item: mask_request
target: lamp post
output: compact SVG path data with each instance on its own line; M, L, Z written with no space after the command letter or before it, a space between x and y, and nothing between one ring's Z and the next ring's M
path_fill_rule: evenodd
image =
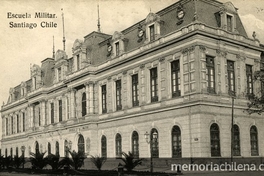
M231 118L231 165L233 161L233 160L234 150L233 152L234 144L234 127L233 129L234 123L234 101L236 94L237 93L233 92L231 94L232 101L232 105Z
M24 154L25 150L25 146L21 146L22 157L23 163L23 170L24 168L24 158L25 160Z
M147 143L150 144L151 147L156 141L158 136L158 134L155 130L152 134L152 136L153 137L149 138L149 134L147 131L144 135L144 136L146 140ZM152 157L153 153L152 154L152 149L150 146L150 172L152 176L153 170L153 161Z

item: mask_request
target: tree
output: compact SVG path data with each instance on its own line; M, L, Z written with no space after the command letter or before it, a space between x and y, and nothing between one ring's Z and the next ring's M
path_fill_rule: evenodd
M14 165L17 169L18 168L24 163L24 157L21 155L19 158L16 154L14 157L13 163L13 167Z
M124 152L122 152L122 155L125 156L121 158L122 160L125 164L124 166L128 172L130 172L137 166L142 164L143 159L141 159L135 158L134 154L130 152L128 152L128 154Z
M96 156L92 156L91 154L91 160L92 162L100 172L101 168L105 162L106 160L106 158L104 157Z
M259 81L261 86L260 91L259 91L254 94L249 94L248 97L249 102L248 103L248 108L245 110L250 114L251 114L255 113L260 114L264 112L264 70L259 70L261 71L256 71L254 74L254 81Z
M52 154L48 154L47 159L47 164L51 166L52 168L52 170L57 170L59 167L59 161L60 157L57 153L56 155Z
M83 166L84 164L84 159L87 158L86 154L83 152L76 152L74 149L72 152L69 150L67 151L70 153L71 157L72 158L68 157L68 156L63 159L59 162L59 168L66 167L64 166L69 167L71 167L75 169L76 170L77 170Z
M40 169L40 170L44 168L48 163L48 159L49 158L45 157L44 156L46 152L42 153L38 152L36 153L32 153L31 151L30 156L30 161L32 165L32 169Z

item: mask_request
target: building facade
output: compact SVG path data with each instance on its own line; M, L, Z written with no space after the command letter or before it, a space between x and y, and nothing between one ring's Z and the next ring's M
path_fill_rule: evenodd
M263 116L254 114L250 115L245 112L247 105L247 95L260 90L260 82L253 81L254 71L260 70L263 59L261 54L264 50L256 38L249 38L233 4L209 0L182 0L156 13L149 13L146 18L124 30L110 35L99 32L93 32L85 36L83 40L76 39L73 45L71 59L63 50L58 50L54 58L48 58L42 61L41 66L35 65L31 66L31 78L10 90L8 103L2 106L2 154L6 156L22 155L29 156L29 152L41 151L65 156L67 148L77 151L83 151L91 155L97 155L113 158L121 156L122 151L126 152L131 151L141 158L153 157L158 158L213 158L230 157L232 152L235 157L264 157L264 141ZM234 100L233 115L234 123L234 145L231 151L232 100ZM150 135L151 145L146 142L145 136L146 132Z

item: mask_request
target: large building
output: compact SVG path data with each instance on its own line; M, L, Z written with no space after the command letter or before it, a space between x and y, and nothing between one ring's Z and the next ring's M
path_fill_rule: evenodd
M83 151L89 154L104 156L110 158L120 157L122 151L126 152L131 151L141 158L147 158L151 155L155 158L227 158L231 156L231 151L235 157L264 157L264 120L263 116L256 114L250 115L244 111L247 107L247 95L260 90L260 83L252 80L254 72L260 70L264 49L256 37L250 38L247 34L235 7L230 2L222 3L215 0L181 0L156 13L150 12L144 19L122 31L116 31L113 35L105 34L101 32L93 32L85 36L83 40L76 39L72 47L73 57L69 58L63 50L58 50L53 58L45 58L40 65L33 65L30 70L31 76L29 80L22 81L20 85L10 88L8 102L2 106L2 155L21 155L23 150L26 157L37 150L64 156L67 148L77 151ZM234 129L233 151L231 147L232 109ZM146 142L145 135L146 131L150 135L151 145ZM232 108L232 99L234 103Z

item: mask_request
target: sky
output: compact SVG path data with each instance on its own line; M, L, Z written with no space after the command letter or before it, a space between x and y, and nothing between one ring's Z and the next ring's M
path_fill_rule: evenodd
M71 57L73 43L77 39L81 39L91 32L97 30L97 6L99 3L100 9L100 15L101 31L111 35L116 31L121 31L141 20L146 18L149 12L156 12L178 1L179 0L73 0L29 0L25 1L19 0L1 0L0 13L0 52L1 58L0 67L1 71L0 78L0 105L7 102L10 87L14 87L30 78L30 65L36 64L41 66L41 61L48 57L52 57L53 39L54 35L55 52L58 49L63 49L62 38L63 34L61 13L63 8L65 23L66 51L69 57ZM256 31L257 37L264 44L264 0L231 0L234 6L238 8L238 12L250 39L254 30ZM10 28L10 22L17 22L36 23L37 27L32 29L26 28ZM46 12L51 14L55 14L56 18L52 19L34 18L35 12ZM8 12L15 14L31 14L31 18L8 18ZM39 26L42 21L57 23L57 27L49 28ZM218 0L221 2L226 2L230 0ZM2 127L0 119L0 128Z

